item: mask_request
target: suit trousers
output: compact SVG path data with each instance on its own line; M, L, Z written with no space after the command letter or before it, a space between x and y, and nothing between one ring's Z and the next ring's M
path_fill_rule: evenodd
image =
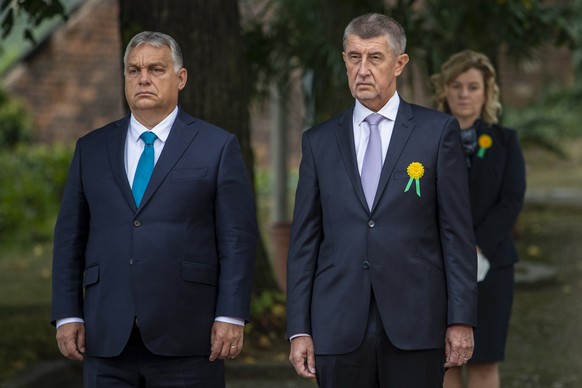
M319 387L324 388L434 388L442 388L445 369L444 370L445 355L444 348L423 350L403 350L396 347L391 343L386 333L373 294L372 296L365 337L359 348L350 353L338 355L316 355L316 376Z
M210 363L208 356L174 357L157 355L149 351L143 342L138 328L135 324L132 333L127 345L119 356L107 358L86 356L83 364L84 388L127 388L132 387L141 388L225 388L224 362L220 359Z

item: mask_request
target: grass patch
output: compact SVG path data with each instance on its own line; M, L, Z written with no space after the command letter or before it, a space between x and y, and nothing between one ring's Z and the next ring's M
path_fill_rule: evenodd
M0 381L4 381L16 373L26 368L30 363L38 360L55 358L59 356L58 350L55 339L55 330L49 323L50 318L51 262L50 256L51 252L50 245L39 245L28 249L4 248L0 253L0 334Z
M520 234L517 244L521 259L549 265L557 272L555 281L535 287L520 288L516 290L507 345L506 361L501 364L502 387L551 387L572 388L582 386L582 372L579 367L582 363L582 351L579 345L579 340L582 336L582 242L579 235L582 228L582 206L558 204L527 204L520 218Z

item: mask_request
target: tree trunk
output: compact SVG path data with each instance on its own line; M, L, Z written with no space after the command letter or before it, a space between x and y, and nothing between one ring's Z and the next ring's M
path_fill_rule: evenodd
M248 112L249 94L247 64L242 37L238 5L237 0L120 0L120 28L123 49L135 34L145 30L160 31L173 37L181 47L184 59L184 66L188 71L188 82L180 97L180 105L189 113L219 126L235 134L240 142L244 159L252 181L254 183L253 155L250 140L249 116ZM259 242L254 288L254 294L258 295L265 291L277 290L277 285L262 241Z

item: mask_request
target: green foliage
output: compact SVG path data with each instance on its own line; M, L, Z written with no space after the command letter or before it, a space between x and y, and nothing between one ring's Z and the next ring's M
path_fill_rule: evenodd
M582 20L582 1L577 0L573 2L572 9L571 18L572 22L568 24L567 28L573 38L573 44L571 44L571 47L573 55L573 61L575 70L578 77L577 80L578 83L582 83L582 23L579 21Z
M14 150L0 152L0 188L0 243L22 244L40 241L50 241L52 234L72 154L72 148L58 145L54 146L19 147Z
M362 14L372 12L382 12L393 17L401 23L407 32L409 52L417 65L424 69L426 77L436 72L447 57L456 52L468 48L481 51L488 55L495 65L502 47L516 61L530 56L535 49L548 42L574 45L574 34L571 7L560 2L549 4L541 0L429 0L422 2L414 0L397 0L389 2L378 0L269 0L245 28L251 71L257 81L261 81L263 86L274 80L284 90L292 72L297 69L301 70L304 77L305 104L309 121L320 121L343 109L352 102L346 82L345 70L341 55L343 30L350 20Z
M283 293L279 291L265 291L254 298L251 307L251 316L253 320L259 320L266 314L270 312L280 316L284 316L285 297ZM282 309L278 308L282 306Z
M15 21L20 17L25 17L26 26L23 32L23 36L31 42L35 42L33 30L46 20L60 15L63 19L67 19L64 7L60 0L0 0L0 30L2 38L6 38L11 32L15 25Z
M412 26L405 26L410 36L411 47L419 52L425 63L429 75L437 72L441 64L452 54L465 49L470 49L482 52L488 56L496 66L501 47L512 58L517 61L521 59L530 57L534 49L547 42L554 42L560 44L572 42L572 36L568 27L569 23L568 16L571 11L568 6L557 4L547 5L541 0L477 0L469 1L447 0L428 0L417 16L416 24Z
M261 348L269 348L276 340L284 337L285 330L286 310L286 299L283 292L270 290L254 296L251 303L251 318L250 322L245 329L250 336L251 342Z
M576 88L549 93L539 101L520 110L510 109L503 115L503 124L509 127L517 129L524 146L534 145L545 149L561 157L566 157L562 145L565 139L578 137L582 137L582 129L580 125L582 114L579 108L582 103L582 84L575 87Z
M30 119L30 114L25 110L24 106L17 101L10 98L4 90L0 89L0 150L7 149L12 149L20 144L25 144L30 143L32 123Z

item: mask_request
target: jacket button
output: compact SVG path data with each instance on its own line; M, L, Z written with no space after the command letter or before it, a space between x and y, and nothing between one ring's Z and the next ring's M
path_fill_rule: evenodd
M141 226L141 222L139 220L135 220L134 219L133 224L135 227L139 227Z
M362 266L364 269L368 269L369 267L369 263L368 261L364 261L362 264Z
M374 228L375 226L375 221L371 220L368 221L368 225L370 228Z

